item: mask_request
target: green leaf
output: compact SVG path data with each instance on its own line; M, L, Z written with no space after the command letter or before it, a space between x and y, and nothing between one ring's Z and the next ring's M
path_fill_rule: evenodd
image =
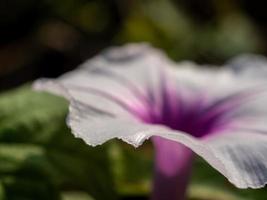
M63 99L49 94L32 91L29 87L25 86L0 95L0 171L1 193L5 194L7 199L61 199L60 193L77 190L89 195L96 199L116 199L108 151L109 146L105 145L96 148L90 147L81 140L73 137L66 125L65 121L68 109L68 103Z

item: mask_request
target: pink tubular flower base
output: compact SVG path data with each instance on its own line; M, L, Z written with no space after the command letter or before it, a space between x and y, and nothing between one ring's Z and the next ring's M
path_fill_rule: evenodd
M190 177L193 158L193 152L185 146L172 141L171 141L158 137L153 138L153 142L155 146L155 167L154 176L152 200L161 200L165 199L174 200L184 200L185 198L187 185L189 181L189 177Z

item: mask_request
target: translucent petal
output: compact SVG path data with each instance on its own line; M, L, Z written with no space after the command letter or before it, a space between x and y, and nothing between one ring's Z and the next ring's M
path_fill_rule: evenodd
M197 95L200 93L205 94L212 97L218 98L238 92L250 89L266 87L267 85L266 79L267 71L267 65L262 60L259 68L256 64L254 69L252 62L249 64L241 63L245 65L241 70L236 70L234 66L230 63L224 66L218 66L198 65L192 62L187 61L185 62L181 62L176 64L176 68L172 71L175 75L177 82L177 87L181 90L193 91L193 93L197 93Z
M267 135L253 132L248 133L240 132L230 132L222 135L218 135L207 142L207 144L216 158L220 160L223 164L225 168L226 174L224 174L229 180L231 182L240 188L256 188L263 187L267 182L267 159L266 155L267 149Z
M200 140L180 131L171 130L163 126L149 125L143 124L136 121L117 118L113 118L107 115L99 113L92 114L88 111L83 111L88 114L81 115L81 112L75 112L75 108L72 107L69 118L69 124L76 136L83 139L88 145L97 145L114 138L119 138L137 147L150 137L154 135L175 141L188 147L201 156L212 166L226 177L239 188L245 188L249 187L254 188L262 187L267 181L267 159L266 155L267 149L267 134L238 132L219 134L204 140Z
M233 58L229 61L226 63L226 67L231 68L236 74L236 75L251 79L255 78L260 79L258 78L265 79L266 81L267 71L267 58L261 55L251 54L244 54Z

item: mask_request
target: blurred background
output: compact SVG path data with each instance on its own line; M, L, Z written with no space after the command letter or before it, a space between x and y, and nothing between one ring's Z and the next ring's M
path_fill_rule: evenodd
M11 0L0 0L0 163L0 200L11 200L55 199L72 200L107 199L148 199L153 163L153 151L149 142L137 151L115 140L100 147L90 148L81 141L73 138L65 124L65 119L67 112L67 102L61 98L43 93L32 92L29 86L31 81L40 77L56 77L65 72L74 69L80 63L96 54L106 47L132 42L146 41L162 49L174 60L193 60L199 63L221 64L233 56L248 52L252 53L267 54L267 13L263 1L258 0L101 0ZM201 160L197 159L188 194L191 200L264 200L267 195L266 189L258 190L239 190L230 185L226 180Z
M24 1L16 0L0 0L0 85L2 90L13 87L41 76L55 77L64 72L72 69L86 59L97 53L107 46L129 42L147 41L158 47L162 48L175 60L191 59L201 63L213 63L218 64L235 55L245 52L267 53L267 15L265 11L264 1L258 0L253 1L245 0L137 0L41 0L37 1L31 0Z

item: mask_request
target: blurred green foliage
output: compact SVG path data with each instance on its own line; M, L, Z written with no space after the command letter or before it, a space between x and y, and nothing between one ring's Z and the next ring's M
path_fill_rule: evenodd
M0 95L0 200L31 200L35 199L46 200L59 200L126 199L147 199L151 189L153 166L153 148L149 142L137 149L118 141L112 141L94 148L86 145L81 139L74 138L65 124L67 109L67 102L62 98L44 93L34 92L27 85ZM193 200L262 200L266 195L266 189L256 190L241 190L234 187L221 175L202 160L198 158L195 163L191 183L189 189L188 196Z
M55 0L25 1L15 0L11 1L3 0L0 5L0 89L13 87L42 76L55 77L76 67L77 65L106 47L131 42L147 42L166 51L173 59L178 60L190 59L202 63L216 64L221 63L233 56L244 52L267 53L266 22L263 17L267 18L266 12L262 10L259 0L252 1L244 0L235 1L227 0L178 0L108 0Z
M8 199L60 199L63 192L76 191L85 191L92 195L95 199L112 199L116 197L111 176L112 176L109 166L110 165L107 152L107 147L103 146L96 148L88 148L81 140L73 138L65 124L65 117L67 110L67 104L63 99L46 94L33 92L28 88L22 88L18 90L10 92L1 96L0 103L1 112L0 121L0 179L2 194Z
M235 1L204 1L203 5L199 4L196 9L203 10L206 2L210 7L211 11L215 15L203 21L198 20L202 17L202 12L193 14L191 9L186 9L186 5L191 2L186 3L182 1L162 0L111 1L108 4L106 1L94 0L89 1L85 0L76 1L72 0L66 0L62 6L62 1L48 1L54 12L67 22L83 32L86 36L92 37L103 36L98 39L109 38L109 43L118 44L129 42L136 42L145 41L153 44L158 47L163 48L173 59L191 59L203 62L221 62L235 55L245 52L258 52L263 51L262 46L262 39L255 24L245 13L242 9L242 4L240 5Z

